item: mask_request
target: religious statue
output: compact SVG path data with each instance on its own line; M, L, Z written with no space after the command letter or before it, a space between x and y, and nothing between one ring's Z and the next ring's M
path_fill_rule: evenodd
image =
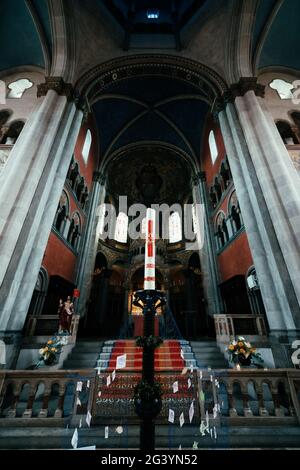
M74 306L72 302L71 303L71 298L69 295L64 303L60 298L59 305L58 313L59 315L59 332L66 331L70 334L71 325L74 312Z

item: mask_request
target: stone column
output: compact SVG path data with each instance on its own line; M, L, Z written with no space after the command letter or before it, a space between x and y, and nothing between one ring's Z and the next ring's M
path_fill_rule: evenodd
M250 136L247 142L245 132L233 101L238 98L238 89L242 95L248 92L244 81L238 86L234 86L231 93L226 96L219 110L219 121L235 185L252 254L271 331L270 340L276 343L273 349L274 356L277 366L286 366L285 354L278 343L277 337L285 343L289 335L293 337L297 332L299 325L297 318L299 307L296 301L292 281L288 279L288 272L282 251L274 227L278 222L273 219L275 215L271 208L278 200L278 196L266 191L269 186L277 193L280 186L280 174L275 179L268 173L272 164L272 155L267 156L264 164L258 163L252 153L261 152L261 144L257 143L257 147L253 146ZM256 132L256 117L248 120L244 117L244 127L252 126L254 135ZM256 81L250 80L250 84L257 93L262 94L261 86L256 86ZM287 161L287 165L294 172L294 168ZM265 135L265 145L270 139ZM277 144L282 151L282 141ZM284 192L289 200L287 187ZM284 151L288 155L284 145Z
M6 202L0 206L0 255L1 259L0 272L0 323L2 331L18 332L22 330L44 253L59 199L82 121L82 112L76 108L71 87L60 78L46 78L46 83L40 86L38 95L45 95L43 100L27 121L22 132L12 150L8 161L0 176L0 200Z
M203 286L208 304L208 313L212 316L215 314L219 314L223 312L223 305L218 286L219 282L219 276L216 257L216 250L212 228L210 223L210 219L208 201L206 190L206 180L205 173L201 171L193 180L193 199L195 204L204 204L204 242L203 247L199 252L203 282Z
M93 187L90 201L88 217L86 222L82 244L82 251L78 263L76 284L81 293L78 304L78 312L81 317L85 315L92 282L92 276L97 252L99 232L101 228L97 226L100 222L99 217L100 214L99 209L100 205L104 203L105 197L105 176L99 172L95 172L93 176Z

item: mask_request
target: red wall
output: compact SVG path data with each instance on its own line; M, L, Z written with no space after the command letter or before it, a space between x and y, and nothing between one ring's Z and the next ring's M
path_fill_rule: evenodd
M237 237L233 239L221 253L217 256L219 269L222 281L223 282L238 274L246 275L249 267L253 265L253 261L246 233L242 231ZM215 177L219 173L222 161L225 159L226 153L222 135L218 124L214 122L211 116L207 119L206 128L204 135L204 141L202 149L202 169L206 174L206 181L208 194ZM217 207L212 216L213 227L215 227L215 219L219 212L223 211L227 218L228 212L228 204L230 196L234 190L233 184L225 198ZM218 156L214 164L212 164L208 140L211 129L214 131L218 152Z
M227 280L236 275L241 274L246 275L247 271L253 264L253 262L250 250L246 233L242 231L237 238L232 241L218 257L218 263L222 282Z
M98 137L95 123L92 117L89 117L88 121L82 125L74 150L74 156L79 165L79 171L81 176L83 176L90 192L92 188L93 173L97 169L98 153L98 148L97 141ZM58 275L74 284L77 257L72 250L68 248L54 232L51 232L45 252L42 264L50 276L54 275ZM78 202L66 185L64 189L68 195L70 203L69 216L71 217L76 210L80 214L81 222L81 233L83 232L85 220L85 215ZM92 142L89 157L86 165L83 159L82 152L87 129L90 129L92 136Z
M72 283L74 282L75 269L76 261L76 257L72 251L57 237L55 233L51 232L48 242L43 261L43 265L46 269L49 276L58 275Z

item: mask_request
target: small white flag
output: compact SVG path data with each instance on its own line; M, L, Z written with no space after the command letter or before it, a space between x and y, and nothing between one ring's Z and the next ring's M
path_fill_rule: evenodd
M102 393L101 391L98 391L98 398L100 398Z
M209 426L206 426L204 422L205 421L201 421L200 430L201 435L204 436L205 436L205 432L206 430L208 434L209 432Z
M188 389L191 387L192 383L190 379L188 379Z
M91 387L90 386L90 380L88 380L87 383L87 388Z
M175 414L174 410L170 409L169 410L168 420L170 423L174 423L175 415Z
M206 424L208 428L209 426L209 418L208 411L206 411Z
M108 439L109 435L109 428L107 425L105 428L105 439Z
M107 387L109 387L111 383L111 378L109 374L107 377Z
M92 417L90 411L87 412L86 421L87 424L90 428L91 419Z
M177 381L173 383L173 393L177 393L179 389L178 385L178 381Z
M182 427L185 421L184 420L184 413L182 412L179 418L180 427Z
M82 391L82 385L83 385L81 381L77 382L76 392L77 391Z
M112 373L112 381L114 381L116 376L116 372L115 369Z
M77 428L76 428L73 434L71 442L73 448L75 449L77 448L78 440L78 432Z
M122 426L118 426L115 430L117 434L122 434L123 432L123 427Z
M83 427L82 426L82 419L81 417L79 424L79 428Z
M116 369L119 369L126 368L126 366L127 354L123 354L123 355L117 357L116 364Z
M210 375L210 381L213 382L213 377L214 376Z
M217 439L217 433L215 425L214 428L214 438Z
M192 422L194 415L194 402L192 402L190 406L189 413L189 417L190 423Z
M181 350L180 355L183 360L184 360L184 353L182 349Z

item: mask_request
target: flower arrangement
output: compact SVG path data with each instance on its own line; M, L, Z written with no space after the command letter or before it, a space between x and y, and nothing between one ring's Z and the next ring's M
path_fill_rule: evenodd
M149 348L151 347L154 348L154 349L159 347L163 342L162 338L157 336L152 336L152 335L147 337L143 336L140 336L136 338L136 345L139 347L145 347L145 346Z
M134 390L134 399L137 400L142 400L146 402L154 401L155 400L159 400L162 396L162 391L161 387L159 383L155 383L151 385L146 381L142 380L142 381L138 383Z
M52 365L58 358L61 352L62 348L63 345L66 344L65 338L66 334L57 334L48 340L45 346L39 350L40 357L38 363L36 364L36 368L40 367L43 364L48 365Z
M255 360L260 363L264 362L260 354L256 352L256 348L252 347L250 343L246 341L244 337L239 336L237 340L233 340L228 347L229 357L231 362L237 362L237 361L243 365L250 365L251 363L255 364Z

